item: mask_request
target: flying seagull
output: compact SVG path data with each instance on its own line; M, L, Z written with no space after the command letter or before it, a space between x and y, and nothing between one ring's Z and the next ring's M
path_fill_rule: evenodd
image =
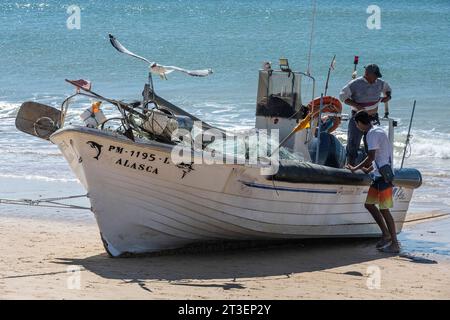
M213 73L212 69L190 70L182 68L175 66L167 66L161 65L155 62L152 62L145 58L134 53L130 51L126 48L111 34L109 34L109 38L112 45L115 49L122 53L132 56L136 58L144 61L148 63L152 73L157 74L163 79L167 79L166 75L174 71L178 71L186 74L192 76L205 77Z

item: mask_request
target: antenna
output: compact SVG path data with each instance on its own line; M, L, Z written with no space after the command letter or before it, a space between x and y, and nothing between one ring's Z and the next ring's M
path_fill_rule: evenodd
M316 12L316 6L317 0L313 0L313 4L312 21L310 39L309 51L308 56L308 65L306 73L308 75L312 74L311 73L311 59L312 45L314 33L315 20Z

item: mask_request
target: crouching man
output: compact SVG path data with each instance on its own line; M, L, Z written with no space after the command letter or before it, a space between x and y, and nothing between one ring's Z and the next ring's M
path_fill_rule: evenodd
M347 168L353 172L358 170L362 170L366 173L370 173L372 177L372 181L365 204L365 208L369 211L380 228L382 232L382 237L376 246L379 250L389 253L400 253L400 247L397 239L395 223L389 209L393 207L393 186L384 169L391 172L392 160L391 162L392 147L387 135L382 128L372 126L371 118L366 111L362 110L356 113L354 117L357 128L363 133L364 143L366 149L367 157L359 164L355 166L347 165Z

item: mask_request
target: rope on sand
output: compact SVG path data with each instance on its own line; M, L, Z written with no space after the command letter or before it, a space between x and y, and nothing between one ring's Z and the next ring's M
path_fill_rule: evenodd
M61 203L57 201L79 198L88 197L86 193L85 195L78 195L62 197L51 198L47 198L35 200L31 199L4 199L0 198L0 204L19 205L36 206L52 208L73 209L91 210L91 208L70 204Z
M435 219L439 218L448 217L450 216L450 214L446 213L430 213L432 214L418 215L419 216L403 221L406 223L412 223L425 220Z

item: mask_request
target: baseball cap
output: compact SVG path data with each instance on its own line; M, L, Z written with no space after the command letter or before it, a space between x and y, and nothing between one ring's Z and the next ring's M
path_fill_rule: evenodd
M380 70L378 66L379 65L374 64L370 64L363 67L367 70L366 71L375 75L379 78L383 77L382 76L381 72L380 74Z

